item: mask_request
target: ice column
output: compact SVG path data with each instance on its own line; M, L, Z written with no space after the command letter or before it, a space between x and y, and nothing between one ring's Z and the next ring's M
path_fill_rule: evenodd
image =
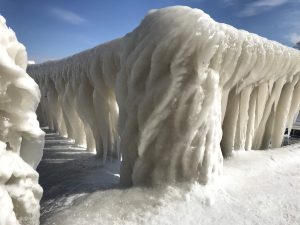
M195 180L205 183L212 181L214 177L220 173L222 165L222 156L220 148L220 143L222 134L221 125L221 93L219 72L210 67L210 62L218 49L219 43L224 37L224 32L215 29L216 24L207 19L207 14L200 18L197 10L190 10L186 8L177 7L150 12L140 26L124 38L125 47L121 60L121 70L117 80L117 93L120 112L119 124L120 128L121 144L123 160L121 168L121 183L127 185L154 185L169 182ZM207 20L207 25L201 26L201 19Z

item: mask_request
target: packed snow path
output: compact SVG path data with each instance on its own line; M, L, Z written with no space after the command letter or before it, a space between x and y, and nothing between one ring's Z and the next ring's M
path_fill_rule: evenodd
M120 183L127 185L158 185L165 182L172 183L178 181L196 180L205 184L216 180L222 169L223 156L230 156L234 150L267 149L281 146L285 129L292 126L300 105L300 52L296 50L247 32L216 22L201 10L184 7L171 7L151 11L136 29L124 37L61 60L30 66L28 72L40 86L43 95L38 113L40 121L61 133L75 139L76 143L86 145L92 152L96 147L97 155L105 161L106 157L122 155Z
M118 186L120 162L115 160L115 163L104 168L103 163L95 158L95 154L87 152L85 148L79 147L75 144L73 140L62 137L50 130L45 128L46 134L44 152L42 160L37 169L39 176L39 183L43 188L44 194L41 200L41 216L40 220L42 225L46 218L69 206L73 201L77 201L88 193L94 192L98 190L105 190Z

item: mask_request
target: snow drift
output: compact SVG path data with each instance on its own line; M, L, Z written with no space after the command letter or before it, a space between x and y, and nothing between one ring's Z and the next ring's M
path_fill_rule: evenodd
M296 50L247 32L216 22L200 10L177 6L151 11L136 29L122 38L96 47L65 59L30 66L27 71L38 83L42 91L42 99L38 112L39 120L62 134L75 139L78 144L86 144L90 150L96 149L98 156L105 160L108 155L122 154L121 183L128 185L153 185L168 182L195 180L205 183L211 182L221 173L223 157L231 155L234 150L264 149L281 145L285 129L291 126L300 107L300 53Z
M31 77L26 74L27 56L24 46L18 42L14 33L11 29L7 28L5 19L0 15L0 132L0 225L13 224L37 224L39 220L39 203L42 193L42 189L38 183L38 175L35 169L41 159L44 140L44 133L39 127L35 111L39 101L40 95L38 86Z

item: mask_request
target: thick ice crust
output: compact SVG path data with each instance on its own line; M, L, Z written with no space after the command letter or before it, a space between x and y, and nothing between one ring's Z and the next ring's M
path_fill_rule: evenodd
M222 163L222 153L226 156L231 155L233 150L247 149L263 149L280 146L286 126L291 127L300 105L300 85L299 81L300 61L299 51L284 46L278 43L215 21L200 10L179 6L156 10L152 10L135 30L121 39L105 44L63 60L30 66L28 71L40 86L43 92L43 97L39 113L40 120L62 133L74 138L79 143L84 143L83 137L87 136L86 141L95 139L97 151L105 160L107 152L113 154L117 141L120 137L119 146L122 154L121 183L128 185L148 185L187 180L197 180L203 183L211 182L221 173ZM119 108L118 133L116 131L118 113L115 98ZM80 131L75 135L74 130Z
M4 18L0 16L0 225L20 224L29 225L39 223L39 201L42 194L42 190L38 183L38 175L35 169L41 159L44 142L44 132L40 129L35 112L40 98L39 88L32 78L26 74L27 56L24 46L18 42L13 31L6 26Z
M0 161L0 206L1 204L0 213L0 225L14 225L18 224L27 225L34 225L39 224L40 207L39 202L42 196L42 189L38 183L38 173L30 166L17 154L11 151L6 151L4 142L0 142L1 146Z

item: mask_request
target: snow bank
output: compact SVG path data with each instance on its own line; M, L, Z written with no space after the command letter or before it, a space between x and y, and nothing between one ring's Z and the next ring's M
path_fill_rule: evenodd
M35 169L41 159L44 140L44 134L39 127L35 112L39 101L40 95L38 86L31 77L26 74L27 56L24 46L18 42L13 31L6 26L4 18L0 16L0 100L0 199L0 225L13 224L38 224L39 218L39 201L42 194L42 190L38 183L38 175Z
M281 145L285 128L291 126L300 106L300 53L296 50L247 32L216 22L200 10L177 6L158 10L152 10L135 30L124 37L59 61L55 61L29 67L28 71L41 87L43 96L39 111L40 120L61 133L75 139L78 144L86 144L92 149L96 144L97 154L105 159L107 154L118 154L115 146L119 146L122 154L121 183L128 185L150 185L176 181L195 180L205 183L213 181L222 171L222 155L229 156L234 150L264 149ZM118 130L115 129L119 111Z

